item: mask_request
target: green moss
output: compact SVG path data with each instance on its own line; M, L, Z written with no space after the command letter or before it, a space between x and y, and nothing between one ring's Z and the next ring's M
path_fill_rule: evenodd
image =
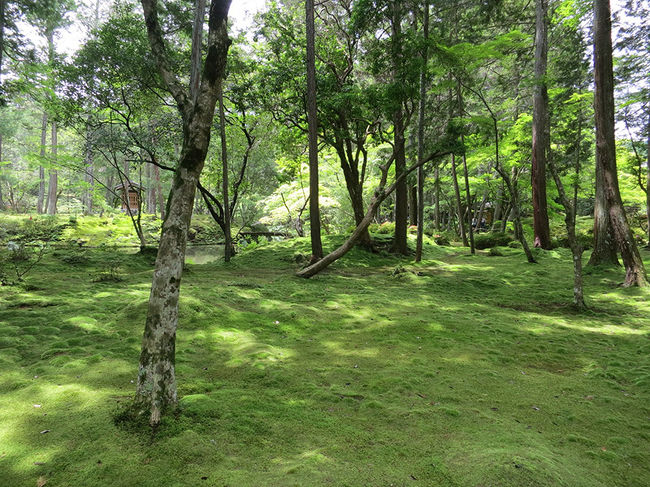
M76 266L50 254L29 280L35 289L0 287L0 446L0 478L13 487L33 486L42 474L53 485L136 485L140 486L171 485L430 485L573 486L646 485L650 483L647 421L650 367L649 291L616 287L623 278L621 269L598 270L585 277L586 300L593 311L583 314L572 311L571 255L565 248L542 254L538 266L527 266L521 249L500 247L504 257L490 258L483 252L471 259L463 248L425 245L425 260L416 266L409 260L356 249L311 281L295 278L296 255L309 255L309 239L263 244L239 255L229 264L194 265L183 280L176 360L180 402L177 413L168 415L153 436L146 417L131 408L152 267L145 257L100 249L80 249L88 260ZM111 259L120 259L124 282L93 283L91 279ZM344 236L326 237L326 250L341 244ZM88 226L80 216L76 229Z

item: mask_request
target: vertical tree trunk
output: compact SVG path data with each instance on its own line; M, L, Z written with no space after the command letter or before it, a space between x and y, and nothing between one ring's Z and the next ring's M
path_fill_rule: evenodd
M647 227L648 225L647 232L648 240L647 247L650 248L650 112L649 117L647 129L647 142L646 146L647 156L646 186L646 207Z
M439 162L437 161L435 162L434 177L434 203L435 207L434 220L434 224L437 231L441 231L441 222L440 199L440 185Z
M459 235L461 236L464 246L467 247L469 246L465 229L463 218L462 206L460 193L459 186L457 178L456 163L455 154L452 154L451 159L451 169L455 195L456 211L458 218Z
M39 186L37 204L37 211L40 215L44 213L45 193L45 169L41 164L39 167ZM43 111L41 128L40 151L41 162L45 160L46 152L47 121L48 120L47 113Z
M206 0L195 0L195 11L192 34L191 57L190 91L190 95L194 103L198 95L200 83L201 53L202 49L203 29L203 25L205 18Z
M221 151L222 159L222 182L224 222L224 233L225 241L224 258L225 262L229 262L233 254L231 227L231 214L229 196L229 168L227 152L227 147L226 132L225 128L226 124L225 111L223 100L223 84L219 91L218 100L220 124Z
M58 174L56 169L51 169L49 172L49 178L47 200L47 213L54 216L57 212L58 184ZM51 163L56 165L57 157L57 146L58 142L57 137L57 124L54 120L51 125Z
M596 165L602 169L605 196L607 201L609 218L617 245L622 257L626 271L625 286L647 286L647 280L644 266L631 230L628 224L619 189L616 164L613 69L611 31L611 14L609 0L594 0L594 70L595 88L594 105L596 125Z
M424 218L424 183L425 179L423 166L421 163L424 158L424 151L426 96L426 92L427 76L426 75L428 60L429 20L429 4L427 0L424 6L423 36L425 41L422 54L423 60L422 70L420 71L420 75L418 121L417 139L418 149L418 163L420 163L417 172L417 234L415 262L420 262L422 258L423 246Z
M158 166L154 166L153 170L154 174L154 178L156 194L156 202L159 208L160 219L164 221L165 215L165 207L166 203L163 197L162 182L161 184L160 171ZM154 208L154 214L156 211Z
M314 263L323 257L321 233L319 198L318 149L318 120L316 96L315 41L314 0L306 0L305 6L306 20L306 63L307 85L307 106L309 153L309 169L310 199L309 203L310 215L310 236L312 253L310 262Z
M474 235L472 225L473 215L471 201L471 196L468 175L468 170L465 150L462 156L464 175L465 187L467 202L468 219L469 223L469 238L470 244L471 254L475 254ZM465 147L464 136L465 135L461 135L461 139L463 147ZM477 225L481 222L477 222Z
M547 36L548 24L548 0L536 0L536 27L535 50L535 84L533 102L532 155L532 168L531 172L532 184L534 246L549 250L551 246L547 204L546 185L546 170L547 158L550 146L547 81L546 83L548 44Z
M409 225L413 226L418 224L418 214L417 210L418 202L418 191L417 184L413 185L409 184L408 186L409 190L409 203L408 207L409 213Z
M0 211L4 210L6 206L4 200L3 201L2 185L2 181L0 178ZM2 134L0 134L0 164L2 161Z
M178 303L188 230L192 214L195 192L209 146L212 121L226 65L226 58L230 42L227 31L227 18L231 0L211 0L207 55L201 77L198 95L194 101L178 79L169 69L170 60L158 16L158 0L141 0L150 47L162 79L175 100L183 122L183 145L178 165L174 173L168 204L168 211L163 224L152 284L139 365L135 404L144 413L148 413L152 425L157 426L165 409L176 407L177 399L175 372L175 340L178 318Z
M392 251L398 254L406 255L408 251L407 242L408 199L406 178L400 178L395 191L395 230ZM400 100L394 100L395 106L393 114L395 157L395 177L399 179L406 169L405 136L404 117L401 98ZM396 83L399 79L402 66L402 37L401 22L402 18L400 1L392 0L391 45L393 60L393 79Z

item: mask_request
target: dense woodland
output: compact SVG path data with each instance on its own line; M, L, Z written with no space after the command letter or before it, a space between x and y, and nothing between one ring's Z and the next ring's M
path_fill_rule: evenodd
M136 315L146 320L135 387L136 396L119 418L135 423L144 417L155 432L178 407L176 331L183 319L181 284L188 244L222 244L225 262L218 272L222 279L238 274L268 237L285 250L299 241L306 246L283 272L292 279L313 278L339 260L331 272L377 259L398 259L393 276L405 274L404 265L433 265L431 254L448 248L465 255L507 256L515 267L509 278L553 283L533 274L556 251L569 263L560 272L570 313L601 313L593 275L613 272L620 290L648 286L643 260L650 242L650 37L648 0L558 0L410 1L387 0L269 0L255 15L229 22L230 0L112 0L0 0L0 194L1 288L26 289L26 274L38 275L52 249L62 245L60 234L84 222L122 221L143 256L156 256L147 307ZM68 251L81 255L99 246L101 228L67 241ZM509 480L503 485L559 485L535 475L530 483ZM363 476L349 485L376 485ZM119 266L109 264L109 278Z

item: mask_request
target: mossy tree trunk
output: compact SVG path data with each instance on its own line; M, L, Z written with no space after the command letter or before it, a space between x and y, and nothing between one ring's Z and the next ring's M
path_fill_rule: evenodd
M201 77L199 90L195 101L170 68L170 61L158 16L158 2L154 0L142 0L150 47L163 81L174 98L183 121L183 142L179 162L175 170L167 206L168 210L163 225L150 296L140 359L135 401L136 407L149 416L151 425L157 425L163 413L177 404L177 395L175 372L175 341L178 318L178 304L188 230L192 213L196 188L205 160L210 140L210 132L219 90L225 70L227 52L230 43L227 33L227 17L231 0L212 0L209 11L207 53Z

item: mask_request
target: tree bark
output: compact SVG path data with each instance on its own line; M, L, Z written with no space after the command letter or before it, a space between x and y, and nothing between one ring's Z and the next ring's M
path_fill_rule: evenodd
M47 200L47 211L48 215L55 215L57 212L58 184L58 173L56 169L51 169L49 172L49 178ZM57 146L58 142L57 137L57 124L54 120L51 125L51 163L56 165L57 155Z
M647 128L647 142L646 146L647 156L646 186L646 209L647 227L647 232L648 240L647 247L650 248L650 112L649 117Z
M435 207L434 220L434 224L437 231L441 231L441 223L440 200L440 169L439 164L440 163L436 162L434 172L434 203Z
M310 218L311 262L314 263L323 257L321 233L319 198L318 147L318 119L316 93L315 46L314 0L306 0L305 4L306 22L306 48L307 102L309 159L309 176L310 198L309 204Z
M2 181L0 178L0 211L4 210L6 206L3 198L2 187ZM2 161L2 134L0 134L0 164Z
M605 196L608 206L608 213L616 242L626 270L625 286L647 286L645 269L632 232L628 224L619 189L616 162L614 102L614 88L611 33L611 14L609 0L594 0L594 70L595 88L594 105L596 125L596 165L602 169Z
M548 97L546 77L547 71L548 43L548 0L536 0L536 27L535 50L535 83L533 103L532 150L532 168L531 172L532 184L534 246L549 250L551 246L546 188L546 169L548 153L550 149L550 131L548 111Z
M458 218L459 235L461 236L464 246L468 247L469 245L465 229L463 216L461 199L459 186L457 178L456 163L455 154L452 154L451 159L451 169L455 195L456 211Z
M429 27L429 2L427 1L424 6L423 34L424 40L424 47L422 53L422 67L420 74L418 121L417 139L418 149L418 163L424 158L426 96L428 53ZM422 258L423 246L424 222L424 185L425 179L423 166L421 164L417 170L417 195L416 199L417 207L417 232L415 262L420 262Z
M207 56L205 61L196 102L192 101L190 95L170 68L170 61L158 17L158 0L141 0L151 51L163 81L174 98L183 121L183 144L179 162L174 173L168 204L168 212L163 223L158 254L156 261L142 345L135 400L136 407L149 415L150 424L154 426L158 424L163 413L177 404L177 395L175 372L175 340L178 318L178 303L188 230L191 218L196 187L204 164L210 140L210 132L219 90L225 70L227 52L230 44L227 32L227 18L231 0L212 0L210 6Z
M226 132L225 128L226 124L225 111L223 100L223 86L219 90L219 100L220 134L221 144L222 166L223 215L225 248L224 249L224 258L225 262L230 262L233 252L231 228L231 216L229 196L229 169L227 145Z
M394 239L391 251L404 256L408 253L407 240L408 194L406 178L399 177L406 171L405 133L403 108L401 99L394 101L395 105L392 118L394 131L395 163L395 176L398 182L395 192L395 228ZM402 36L401 23L402 17L400 1L392 0L391 46L393 59L393 82L397 83L399 80L402 62Z

